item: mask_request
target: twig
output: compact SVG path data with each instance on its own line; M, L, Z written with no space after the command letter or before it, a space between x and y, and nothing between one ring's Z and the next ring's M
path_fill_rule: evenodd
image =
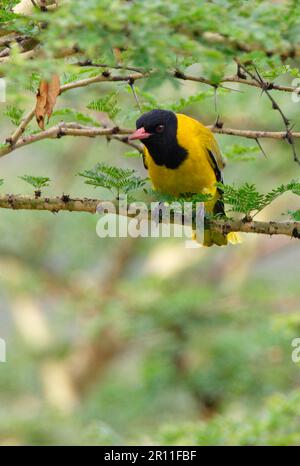
M211 125L207 127L212 130L212 132L220 134L229 135L248 138L250 139L267 138L281 140L285 140L287 136L285 131L281 131L275 132L271 131L251 130L243 130L231 128L217 127ZM293 138L300 138L300 132L293 132L292 135Z
M20 137L24 132L26 128L33 118L35 114L35 108L28 113L28 114L21 122L20 124L15 131L10 137L6 139L6 142L12 147L14 146Z
M171 73L173 77L178 79L192 81L206 84L213 87L216 87L216 84L212 81L204 77L188 75L180 71L176 71ZM221 79L220 83L237 83L254 87L261 88L261 85L254 80L250 80L246 78L243 78L237 75L233 75L231 76L226 76ZM269 90L275 90L287 92L295 92L295 87L289 86L279 85L269 82L265 82L267 86L268 86Z
M83 60L85 61L80 61L76 63L73 64L76 66L85 67L89 67L104 68L108 70L111 69L119 70L132 71L142 73L146 72L145 71L144 69L138 67L134 67L125 65L111 65L99 63L95 63L90 60Z
M268 88L269 84L264 81L261 76L256 67L255 66L256 76L245 66L239 63L239 67L253 79L254 81L258 83L262 90L267 96L271 102L273 109L278 111L284 123L286 130L286 139L292 148L293 157L294 161L300 165L300 160L297 155L296 149L291 130L290 122L288 118L287 118L278 104L270 93Z
M96 213L98 205L102 202L100 199L72 198L68 196L54 197L43 197L37 198L33 196L6 194L0 194L0 208L19 210L28 210L49 211L55 213L62 211ZM209 221L209 226L211 230L226 234L233 231L238 232L263 234L268 235L283 235L300 239L300 222L265 222L257 221L245 222L242 220L214 219ZM113 201L117 213L131 218L135 218L136 214L130 212L118 211L118 205L117 201ZM170 220L171 223L178 222L173 216Z
M140 74L140 79L144 77L148 77L153 74L155 74L155 70L147 71L143 70L142 68L127 66L116 65L112 66L105 64L96 64L88 60L80 62L73 64L79 66L86 66L104 68L108 70L111 69L131 71L134 71ZM219 86L216 83L204 77L200 76L195 76L186 74L178 70L174 71L169 71L168 74L177 79L190 81L202 83L211 86L215 88ZM232 75L230 76L226 76L220 80L220 84L227 83L236 83L250 86L254 87L261 88L261 85L254 80L241 77L237 75ZM265 81L266 84L269 90L276 90L286 92L295 92L295 87L275 84L274 83Z
M129 141L128 138L128 136L112 135L113 136L108 136L107 139L110 140L112 139L117 140L133 148L139 152L139 153L143 154L143 148L141 144L135 143L133 141Z
M110 72L104 72L103 73L94 77L84 79L66 84L61 86L60 93L62 93L72 89L88 86L95 83L104 82L112 82L125 81L129 82L141 79L147 76L140 73L135 73L125 76L119 76L111 75Z
M18 140L14 146L8 144L0 150L0 157L4 156L16 149L45 139L51 139L60 138L64 136L84 136L88 137L105 136L117 134L121 135L124 134L130 134L133 130L116 127L110 128L88 127L83 126L76 123L60 123L60 124L49 128L44 131L30 135Z
M34 57L37 52L37 50L35 47L34 49L24 52L20 54L20 57L24 59L30 59ZM1 58L0 59L0 63L4 63L9 61L10 60L10 56L6 56ZM3 76L3 73L1 72L0 76Z

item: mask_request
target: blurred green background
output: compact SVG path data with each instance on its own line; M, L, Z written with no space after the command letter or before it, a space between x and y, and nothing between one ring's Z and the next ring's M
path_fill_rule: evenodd
M83 213L59 213L0 210L0 337L5 339L7 347L7 363L0 363L0 443L33 445L90 444L110 445L135 444L205 445L210 444L298 444L300 439L300 365L292 362L292 340L300 336L299 241L279 236L243 235L242 245L217 248L186 249L181 239L164 239L98 238L96 232L97 216ZM1 178L5 179L2 192L32 194L32 189L17 177L27 174L50 177L52 181L44 194L101 197L106 193L88 186L76 174L100 161L124 167L133 167L142 177L147 176L140 157L126 157L127 148L117 141L66 137L60 140L45 141L25 147L1 159ZM219 93L217 113L212 95L182 110L206 124L213 124L218 112L227 127L257 129L282 130L282 121L258 89L231 84L238 92ZM249 161L228 161L224 176L227 183L255 183L259 191L264 192L299 176L299 166L293 163L289 145L285 142L262 140L267 159L260 151L252 153ZM138 111L127 84L102 84L71 91L59 98L56 109L68 106L82 111L83 104L117 89L122 112L117 123L132 128ZM168 81L152 90L158 102L168 104L208 88L204 85L182 81L178 86ZM259 215L260 220L284 220L282 213L299 208L296 197L287 193ZM15 93L30 109L35 97L10 79L7 84L7 103L16 102ZM297 128L300 104L293 103L290 95L278 93L276 97ZM6 106L0 105L1 137L2 141L13 129L3 116ZM237 138L216 136L224 154L229 153ZM145 89L146 84L138 82L136 91ZM282 82L291 83L291 76L283 76ZM254 146L245 140L238 140L239 144ZM51 124L61 118L53 116Z
M278 416L284 416L287 401L292 395L291 416L299 419L300 400L290 393L297 389L300 379L300 367L291 361L291 340L299 335L299 270L300 250L297 241L282 237L244 236L243 244L224 248L186 249L182 239L99 239L96 234L97 216L81 213L52 213L1 210L0 283L1 290L0 313L1 336L7 342L7 363L0 365L0 430L2 443L49 444L78 443L165 443L232 442L237 437L243 442L276 442L272 419L261 437L259 420L265 423L270 409L279 410ZM102 194L83 184L77 173L101 160L117 165L133 167L145 177L140 158L127 158L122 154L128 150L116 141L65 138L60 141L43 142L24 148L1 160L1 174L6 180L3 191L31 194L32 189L16 177L26 174L50 176L53 181L45 193L93 196ZM268 159L258 152L253 161L228 163L225 173L226 181L238 183L249 180L263 192L292 178L298 168L293 164L287 143L264 143ZM222 117L230 127L279 128L266 99L247 89L221 99ZM215 120L212 99L186 109L186 113L210 124ZM285 196L260 216L266 219L281 219L280 212L290 209L295 198ZM299 439L298 425L285 424L279 419L275 430L280 442L290 438ZM155 92L171 99L178 90L168 86ZM297 105L284 99L288 114L296 116ZM217 139L224 150L234 141L224 136ZM85 92L104 93L113 86L104 85ZM185 83L179 90L185 96L196 87ZM67 95L77 104L78 92ZM12 129L2 125L3 136ZM124 99L132 99L124 89ZM243 113L244 105L253 110Z

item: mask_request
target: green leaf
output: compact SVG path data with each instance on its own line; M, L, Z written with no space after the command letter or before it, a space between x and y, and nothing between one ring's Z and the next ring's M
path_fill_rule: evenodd
M16 126L18 126L21 122L24 112L24 110L19 108L15 106L7 106L5 111L4 114L8 117L9 117L12 123Z
M148 179L143 179L135 175L135 171L131 169L124 169L108 165L103 163L99 163L92 169L86 170L78 175L86 178L85 184L91 185L95 187L101 187L117 193L118 196L120 192L125 194L129 194L130 192L135 191L142 188L146 183Z
M34 188L39 190L40 189L49 186L50 178L46 177L40 177L28 175L24 175L20 177L18 177L27 183L33 186Z
M296 221L300 221L300 209L295 211L290 211L289 209L288 213L291 217L292 219Z
M53 112L52 117L58 116L63 117L64 121L70 121L75 122L73 121L83 124L91 124L94 126L100 126L98 122L94 119L87 115L83 114L83 113L70 108L63 108L57 110Z
M280 187L274 189L269 193L265 195L264 200L259 210L261 210L264 208L280 196L286 192L290 191L294 193L295 194L300 195L300 184L298 181L292 180L291 182L285 185L283 184L279 186Z
M0 23L2 23L6 22L11 21L18 18L18 15L17 15L12 12L5 10L1 9L0 12Z
M214 91L211 90L199 92L186 98L182 98L172 103L164 102L160 102L154 98L154 96L148 92L143 91L136 87L135 86L136 93L143 98L141 103L142 111L145 112L149 111L153 109L163 109L167 108L175 112L178 112L187 107L191 105L202 101L207 98L210 98L214 96Z
M110 118L114 119L121 109L118 106L118 102L117 98L118 96L118 92L114 91L101 98L100 98L89 103L87 106L88 109L96 111L103 112L107 113Z
M293 180L286 185L282 185L266 194L261 194L257 191L255 185L247 183L237 189L235 186L226 185L219 183L216 184L221 192L223 201L231 207L230 211L242 213L246 215L256 211L256 214L267 206L284 193L290 191L300 196L300 182Z
M137 150L133 151L128 151L123 154L124 156L129 157L141 157L141 153Z
M264 200L264 195L258 192L253 184L249 184L247 183L242 186L238 188L220 183L217 183L218 188L222 193L222 197L224 202L231 207L230 210L234 212L242 213L248 216L252 211L259 210Z
M39 73L35 72L34 72L29 76L25 77L24 88L29 91L35 93L36 93L39 86L39 84L41 80L41 76Z
M223 152L224 157L227 159L231 161L249 161L254 160L257 158L255 156L250 154L254 154L259 153L260 149L257 145L251 146L243 146L238 144L234 144L230 146L227 146Z

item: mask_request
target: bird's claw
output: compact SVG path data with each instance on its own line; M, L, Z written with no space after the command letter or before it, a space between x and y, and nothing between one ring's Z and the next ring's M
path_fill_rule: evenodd
M155 223L156 227L159 224L169 211L169 208L167 204L162 201L159 201L152 210L151 218Z

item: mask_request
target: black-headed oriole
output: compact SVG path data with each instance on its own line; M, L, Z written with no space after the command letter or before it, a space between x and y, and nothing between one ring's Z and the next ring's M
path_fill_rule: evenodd
M183 114L179 114L166 110L155 109L142 115L136 122L136 131L128 138L132 140L139 139L144 143L144 165L148 170L154 189L176 196L185 193L209 193L213 199L205 203L205 209L207 213L224 214L224 207L220 193L215 185L217 181L222 181L222 171L225 166L217 143L212 132L206 127L196 120ZM235 232L225 235L205 229L204 238L204 246L210 246L214 244L225 245L229 242L234 243L239 242L239 237Z

